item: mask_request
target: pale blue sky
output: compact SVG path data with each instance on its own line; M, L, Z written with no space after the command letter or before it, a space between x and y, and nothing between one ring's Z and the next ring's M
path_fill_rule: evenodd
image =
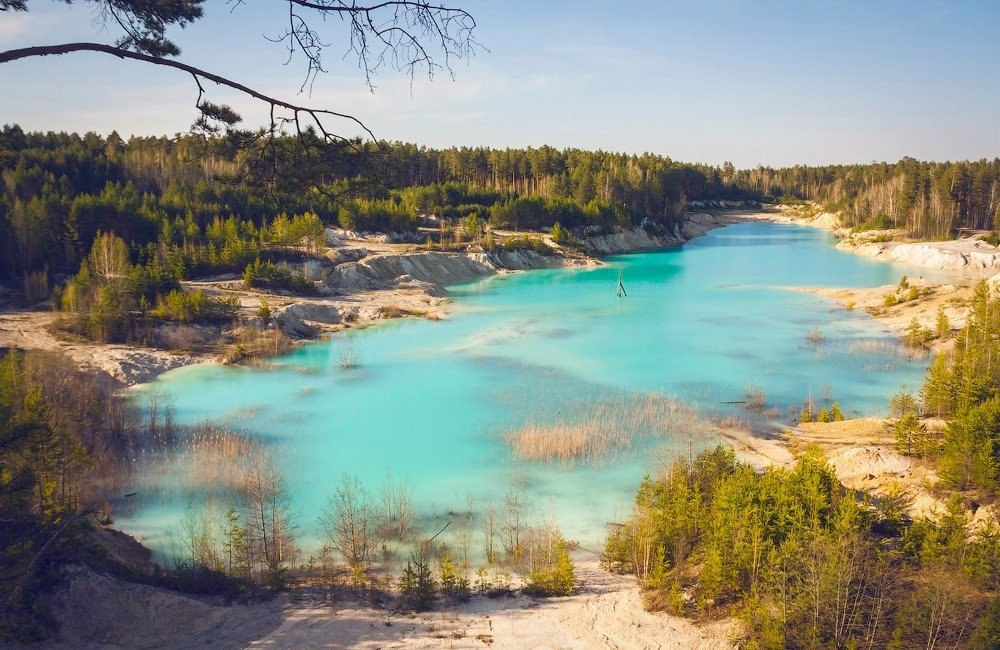
M664 154L679 160L715 163L731 160L740 167L805 163L893 161L907 154L923 159L976 159L1000 154L1000 1L706 0L699 2L457 1L479 20L478 38L489 50L455 66L457 80L418 81L411 90L407 78L385 71L370 94L352 60L339 60L343 34L333 22L324 34L335 43L325 55L330 73L317 79L312 96L295 97L304 72L301 60L286 66L283 48L262 38L280 31L281 2L263 10L250 2L232 12L221 0L208 0L205 19L174 35L184 61L302 103L351 113L363 119L379 137L428 145L553 146ZM93 53L0 65L0 123L18 123L29 130L118 131L122 134L171 134L186 130L194 117L195 85L184 74ZM118 34L104 32L89 10L44 0L32 0L29 14L0 13L0 49L80 40L113 41ZM211 99L232 102L253 126L264 121L263 109L231 93L212 90Z

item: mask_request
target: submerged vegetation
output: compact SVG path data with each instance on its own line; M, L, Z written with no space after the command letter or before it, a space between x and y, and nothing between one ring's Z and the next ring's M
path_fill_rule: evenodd
M700 415L695 408L671 397L660 395L624 396L583 404L571 413L559 414L554 421L529 421L502 434L502 440L509 445L515 458L564 465L585 464L597 466L645 448L649 441L700 443L711 435L714 430L712 423Z

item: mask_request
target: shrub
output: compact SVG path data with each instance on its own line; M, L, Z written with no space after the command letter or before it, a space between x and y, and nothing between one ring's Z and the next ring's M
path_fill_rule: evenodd
M283 289L299 293L312 293L316 287L301 273L293 273L288 267L275 265L273 261L263 262L258 258L244 269L243 282L249 288Z
M457 567L449 554L443 553L439 561L439 571L442 596L443 595L456 601L463 602L468 601L471 597L471 590L470 583L468 579L459 575Z
M150 315L163 320L187 323L200 321L221 322L232 320L239 308L239 300L235 297L212 298L201 291L188 292L175 290L158 299L156 307L150 311Z
M425 611L430 608L437 597L437 584L431 572L428 560L423 552L413 552L399 580L400 597L404 605L416 611Z
M553 596L568 596L576 585L576 579L573 565L568 553L566 542L561 535L556 534L551 554L532 568L524 592L533 595L546 597Z
M550 233L553 241L561 245L571 244L573 240L571 233L558 222L556 222L552 227Z

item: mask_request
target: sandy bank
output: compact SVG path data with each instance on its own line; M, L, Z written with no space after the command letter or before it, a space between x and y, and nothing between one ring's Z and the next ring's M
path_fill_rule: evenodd
M734 623L728 619L702 626L685 619L643 610L640 586L634 578L606 573L591 553L579 550L574 557L579 586L573 596L541 600L523 595L494 597L476 596L467 604L440 604L439 610L415 615L376 607L343 592L332 592L322 588L300 588L267 602L249 605L224 606L213 601L123 581L80 567L70 569L67 582L56 597L55 615L63 624L60 641L49 648L145 648L176 649L206 646L223 649L253 647L290 648L348 647L353 648L649 648L719 650L731 648Z
M413 316L437 319L448 317L450 301L443 286L497 274L561 266L595 266L601 263L595 256L674 246L736 220L730 213L717 214L693 213L676 234L656 234L653 229L618 230L583 240L580 246L586 253L558 246L544 237L553 252L547 255L531 249L480 251L425 251L405 238L384 236L347 239L358 234L328 231L328 246L314 260L303 263L303 270L318 284L318 296L296 296L246 289L237 276L183 282L185 288L201 290L210 295L236 297L240 305L239 317L243 323L261 325L256 313L262 302L268 302L274 323L289 335L303 341L350 327L366 326L388 318ZM64 352L82 368L100 372L122 386L144 383L169 370L190 364L218 362L225 337L194 326L170 326L169 340L197 341L200 353L127 345L101 344L53 336L56 316L46 308L38 309L0 312L0 347Z
M849 289L817 287L797 287L792 289L817 295L836 302L845 308L863 310L875 320L901 335L905 336L914 318L922 328L935 332L937 328L938 311L943 309L953 333L965 325L969 310L969 303L974 291L973 287L965 285L937 284L918 279L909 281L909 285L917 288L918 296L890 306L885 305L886 296L906 294L898 290L898 285L886 285L878 287ZM933 351L938 351L950 344L950 338L934 338L926 344Z
M976 237L968 237L955 240L938 242L872 242L850 236L839 243L836 248L849 251L875 259L901 263L924 268L954 273L968 280L988 278L1000 273L1000 250Z
M809 217L816 209L804 212L795 206L781 206L776 210L748 214L747 218L814 227L830 231L840 238L836 248L878 260L944 272L953 277L957 284L971 284L980 279L990 278L1000 274L1000 248L993 246L982 240L980 234L953 240L928 242L918 241L906 241L903 231L867 231L856 233L842 226L836 214L824 212ZM876 241L887 237L890 241Z

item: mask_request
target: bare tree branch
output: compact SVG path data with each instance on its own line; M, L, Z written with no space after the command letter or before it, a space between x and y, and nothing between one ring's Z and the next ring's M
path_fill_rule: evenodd
M190 74L197 80L204 79L235 90L268 104L273 108L283 108L293 112L297 121L300 115L309 116L326 139L344 139L329 132L323 127L321 116L325 115L348 120L360 127L370 138L375 139L374 135L368 127L357 118L350 115L325 109L317 109L295 104L264 94L245 85L222 76L178 61L162 58L103 44L82 42L45 46L36 46L0 52L0 64L27 58L66 54L83 51L98 52L112 55L122 59L130 59L180 70ZM200 106L205 103L200 99L202 88L199 82L199 98Z

